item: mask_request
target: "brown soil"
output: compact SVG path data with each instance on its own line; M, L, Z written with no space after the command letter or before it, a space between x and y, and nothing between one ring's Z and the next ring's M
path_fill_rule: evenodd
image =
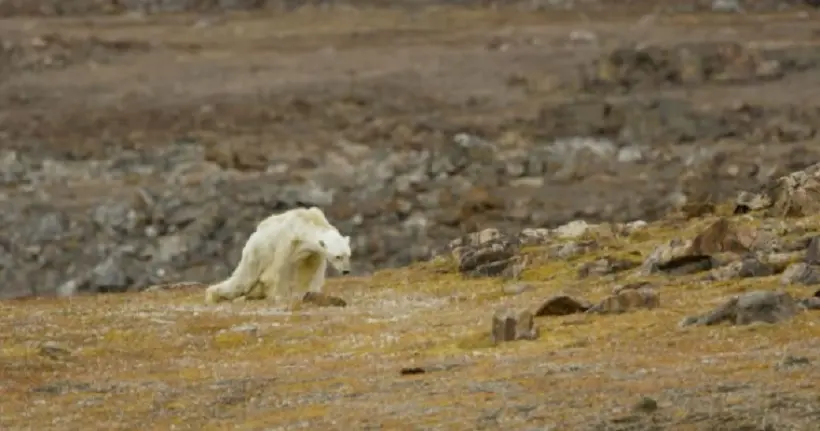
M461 279L445 261L380 272L371 277L331 281L326 292L346 298L347 308L304 306L291 312L263 300L205 306L202 286L193 285L150 292L0 302L0 324L11 329L0 334L0 388L3 392L0 426L5 430L40 429L238 429L546 429L635 430L654 429L709 430L810 430L818 417L818 354L820 334L816 311L804 311L785 323L678 328L683 316L704 313L731 295L778 285L778 275L708 283L699 276L643 276L660 295L660 307L604 316L584 314L535 318L541 336L534 340L491 345L489 335L493 312L501 306L534 311L547 297L564 292L598 301L630 277L577 277L578 268L605 255L647 256L654 247L673 237L691 238L715 219L653 224L632 238L599 237L599 250L568 260L549 258L545 264L543 249L530 248L531 263L520 276L528 289L511 294L498 279ZM813 289L797 285L785 289L796 298L806 298ZM815 229L820 223L816 216L798 221L808 229Z

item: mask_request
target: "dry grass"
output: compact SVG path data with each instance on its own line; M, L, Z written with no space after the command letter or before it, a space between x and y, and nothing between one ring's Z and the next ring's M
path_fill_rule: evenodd
M370 278L332 279L327 290L348 299L348 308L307 308L290 314L263 302L204 306L202 291L187 290L0 303L0 314L5 331L0 336L0 429L222 429L232 423L240 429L368 429L473 429L503 425L513 430L553 426L562 429L644 429L650 421L674 429L736 429L743 424L757 426L767 421L778 429L805 429L818 415L817 366L778 367L787 355L816 361L820 347L820 325L815 314L807 312L785 324L677 329L676 324L684 315L703 311L727 295L754 289L771 289L779 284L775 276L720 283L696 282L686 277L659 279L662 308L613 316L578 315L537 319L542 337L493 347L485 341L493 309L499 306L537 307L544 298L561 291L572 291L594 300L604 296L627 275L577 279L574 272L584 260L630 249L644 255L659 241L677 235L688 236L708 221L696 220L685 226L655 225L635 239L602 240L603 248L573 261L550 261L524 271L523 278L536 288L516 296L503 295L501 280L464 280L453 274L439 274L433 264L380 272ZM658 400L659 410L647 417L630 412L642 395ZM442 367L424 375L401 376L401 367ZM789 287L796 296L807 296L806 287Z

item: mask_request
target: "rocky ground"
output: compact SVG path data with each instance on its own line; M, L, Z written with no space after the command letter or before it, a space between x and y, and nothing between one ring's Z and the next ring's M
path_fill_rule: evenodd
M75 1L50 10L46 1L2 2L0 54L0 224L0 296L49 295L56 291L105 292L138 289L156 283L189 280L212 282L227 275L253 225L267 214L299 205L319 205L354 240L358 274L426 259L457 235L484 228L554 227L578 218L594 221L652 220L687 201L725 198L820 159L816 134L820 125L817 29L813 8L785 2L755 2L764 12L712 13L701 4L652 2L639 12L614 3L583 2L571 7L521 6L496 11L459 7L432 9L401 3L391 9L309 5L287 13L227 14L215 12L167 15L139 12L134 5L149 3ZM129 9L121 15L106 5Z
M511 234L491 228L453 240L446 253L406 268L382 270L371 276L332 279L327 289L337 306L317 306L315 301L288 309L262 300L204 306L203 285L160 285L142 292L63 298L33 298L0 302L0 321L7 330L0 334L1 391L0 428L9 430L42 429L168 429L374 429L813 430L820 419L820 319L820 216L820 164L781 180L765 192L749 195L694 218L683 212L656 222L586 224L580 220L552 229L534 228Z

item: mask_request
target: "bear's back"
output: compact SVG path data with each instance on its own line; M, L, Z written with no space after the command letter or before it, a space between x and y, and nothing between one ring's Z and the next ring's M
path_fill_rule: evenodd
M325 228L331 228L333 227L329 222L321 209L317 207L311 207L300 212L299 215L303 220L309 223L318 227Z
M275 226L287 225L289 227L296 230L303 230L307 228L311 228L330 229L334 228L329 222L320 208L316 207L308 208L297 208L281 213L270 216L258 224L257 230L269 229Z

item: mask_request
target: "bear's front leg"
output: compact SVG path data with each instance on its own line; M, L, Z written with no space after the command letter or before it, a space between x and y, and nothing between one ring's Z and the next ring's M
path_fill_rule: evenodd
M311 276L307 291L314 293L320 293L322 292L326 274L327 262L323 257L320 263Z
M282 268L277 270L277 268L269 268L262 276L258 290L264 293L264 297L270 302L279 303L285 300L289 295L291 290L290 286L292 283L292 270L288 268Z

